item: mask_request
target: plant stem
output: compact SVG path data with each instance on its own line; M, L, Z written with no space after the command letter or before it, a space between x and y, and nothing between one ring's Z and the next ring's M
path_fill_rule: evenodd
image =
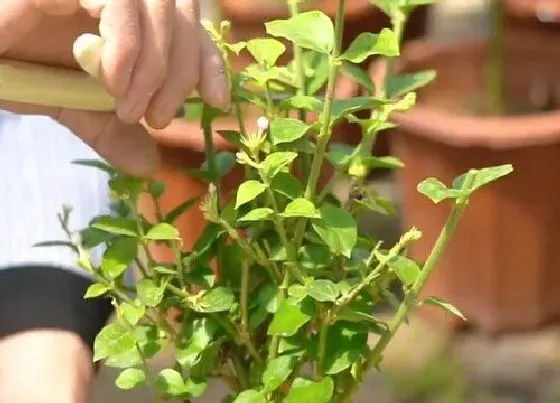
M469 193L455 201L453 208L428 257L418 277L414 283L409 289L391 321L389 322L387 330L383 334L375 346L370 352L360 372L360 376L349 384L338 402L345 403L350 402L353 395L360 383L361 374L365 373L380 362L381 356L388 344L396 333L400 326L406 319L411 308L416 305L418 297L437 264L445 248L452 236L467 205ZM474 180L474 175L467 175L462 189L470 189Z
M142 362L142 366L146 376L146 380L150 388L153 391L155 400L156 403L161 403L165 401L159 393L155 383L155 379L153 377L150 372L150 368L144 355L143 352L138 343L136 343L136 349L140 357Z
M335 23L335 40L333 53L330 57L330 69L325 97L324 107L321 115L323 120L319 134L317 137L317 144L310 171L309 177L306 186L304 197L310 201L314 201L316 189L326 151L332 132L331 117L335 88L340 65L339 57L341 52L342 42L342 36L344 27L345 11L345 0L339 0ZM297 248L301 244L307 222L306 218L301 218L297 224L295 234L295 243Z
M248 298L249 276L249 265L247 260L243 260L242 264L241 279L240 301L241 307L241 329L242 337L246 338L250 338L248 326Z
M290 281L290 270L286 268L284 274L282 283L279 288L280 293L279 293L277 302L279 307L284 301L287 297L287 291ZM277 356L280 337L274 334L271 339L267 361L270 361L276 358Z
M503 29L505 14L503 0L493 0L491 6L491 25L490 52L487 75L489 93L488 94L488 101L490 110L493 114L500 115L505 112L505 107L504 103L505 93L503 71L504 73L504 34Z
M231 355L231 360L235 369L236 374L238 379L241 390L245 390L249 389L249 381L248 377L247 372L238 351L232 348Z
M330 312L327 312L324 316L321 321L321 325L319 333L318 352L318 358L316 364L315 371L315 375L319 380L323 375L323 368L326 351L326 346L327 338L330 322Z

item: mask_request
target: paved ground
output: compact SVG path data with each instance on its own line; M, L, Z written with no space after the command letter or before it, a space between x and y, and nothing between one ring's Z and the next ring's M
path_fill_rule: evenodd
M383 374L372 374L364 386L356 403L376 402L383 403L560 403L560 329L546 329L536 334L508 336L492 339L476 333L458 335L451 335L416 318L399 332L386 354ZM432 34L439 40L454 40L465 35L484 34L485 24L481 12L488 0L445 0L433 15ZM103 369L96 384L94 403L153 403L149 391L120 392L112 385L115 375L111 370ZM376 234L383 233L388 239L398 236L398 222L371 216L361 224ZM224 394L224 386L217 384L210 387L210 392L200 403L217 403ZM375 184L398 203L398 196L388 177ZM171 355L154 363L154 369L165 366Z

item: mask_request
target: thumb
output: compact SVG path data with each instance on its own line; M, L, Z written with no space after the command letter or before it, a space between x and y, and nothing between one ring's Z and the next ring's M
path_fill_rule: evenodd
M145 177L152 175L159 165L159 155L156 141L141 124L128 125L119 120L113 113L90 112L65 109L61 109L56 117L58 121L71 130L87 144L97 151L101 156L116 168L136 176Z

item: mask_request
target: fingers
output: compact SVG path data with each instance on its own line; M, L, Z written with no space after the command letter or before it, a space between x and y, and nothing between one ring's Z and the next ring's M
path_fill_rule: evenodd
M222 109L227 109L230 102L230 96L229 85L222 56L206 31L201 26L201 61L200 72L201 76L199 81L198 90L201 96L205 102L214 107Z
M175 0L147 0L139 2L140 23L142 27L142 46L136 62L129 87L124 97L117 102L117 114L124 121L130 123L139 121L144 115L151 99L164 83L167 73L167 62L173 36L175 21Z
M115 97L119 98L124 96L129 87L131 78L138 56L141 45L141 35L138 4L137 0L120 0L116 1L110 1L102 8L99 28L101 37L105 40L101 57L101 65L100 78L109 92Z
M195 88L199 80L200 52L200 37L201 31L199 26L198 13L195 0L177 0L177 4L174 35L169 54L169 60L166 80L161 88L152 98L145 116L146 121L152 128L161 129L170 124L176 113L177 108Z
M36 7L34 2L30 0L2 0L0 3L0 54L5 52L32 30L35 25L40 21L42 15L40 10Z

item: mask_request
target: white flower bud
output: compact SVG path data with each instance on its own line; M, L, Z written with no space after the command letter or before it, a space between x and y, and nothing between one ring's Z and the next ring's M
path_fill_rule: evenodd
M267 117L266 116L262 116L257 119L257 127L260 132L262 132L268 129L269 123L269 121Z

